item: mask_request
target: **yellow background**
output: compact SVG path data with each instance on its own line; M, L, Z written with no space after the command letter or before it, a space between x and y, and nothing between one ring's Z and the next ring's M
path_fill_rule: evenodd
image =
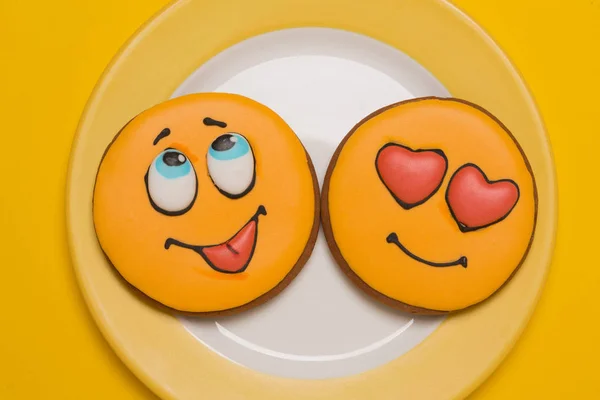
M72 137L86 101L101 72L126 39L145 21L167 3L163 0L61 0L33 2L0 1L0 111L3 147L0 156L0 305L3 317L0 333L0 399L153 399L153 395L133 376L108 347L91 318L78 290L68 256L64 212L65 176ZM600 0L457 0L453 1L491 34L520 70L538 102L555 152L559 189L559 231L554 261L539 305L525 333L502 365L470 398L474 399L539 398L598 398L597 365L600 349L597 310L600 299L600 266L593 253L597 246L600 213L597 208L596 150L600 145L600 72Z

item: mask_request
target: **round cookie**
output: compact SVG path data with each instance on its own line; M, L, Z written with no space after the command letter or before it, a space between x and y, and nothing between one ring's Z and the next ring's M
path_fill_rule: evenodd
M127 124L108 147L99 167L93 196L93 215L96 234L103 251L122 277L146 295L171 308L182 311L208 314L237 312L265 301L279 292L295 277L310 255L316 240L319 222L319 189L312 163L301 142L289 126L272 110L248 98L233 94L203 93L175 98L144 111Z
M532 241L537 216L537 193L531 168L520 146L504 125L481 107L459 99L420 98L391 105L373 113L356 125L339 145L329 165L322 192L322 223L328 244L338 264L354 283L382 302L412 313L437 314L460 310L483 301L500 288L515 272L525 258Z

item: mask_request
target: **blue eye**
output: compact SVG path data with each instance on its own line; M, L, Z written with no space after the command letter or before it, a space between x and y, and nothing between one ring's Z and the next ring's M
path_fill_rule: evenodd
M155 160L154 162L156 170L164 177L168 179L174 179L188 175L191 170L191 164L184 154L176 150L169 149L160 154Z
M232 160L243 156L250 152L250 146L247 140L241 135L234 133L229 133L220 136L212 142L209 151L210 156L217 160Z
M212 181L221 193L226 196L233 199L240 198L249 192L253 187L255 180L255 162L252 149L246 138L239 134L235 133L226 133L216 138L211 144L208 150L207 157L207 163L208 171Z
M186 156L181 152L174 149L167 149L157 156L153 161L148 170L146 177L146 183L147 191L151 204L155 210L167 215L181 215L190 209L193 204L197 194L197 178L192 165Z

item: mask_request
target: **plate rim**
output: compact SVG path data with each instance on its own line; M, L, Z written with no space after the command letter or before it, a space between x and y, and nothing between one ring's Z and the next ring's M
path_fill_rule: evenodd
M77 183L83 179L78 170L81 162L82 142L90 124L94 123L94 115L110 80L118 71L119 63L133 52L153 31L158 26L175 13L192 4L209 3L205 0L182 0L173 2L165 6L135 32L115 55L102 74L92 92L82 114L74 139L69 160L66 193L67 227L69 250L78 283L86 304L102 334L119 357L149 388L161 397L170 398L177 397L173 387L165 387L146 372L134 355L124 348L112 326L96 302L94 291L89 285L80 266L82 257L79 253L78 234L74 222L77 217L74 195L78 187ZM543 120L532 94L522 76L507 56L485 31L457 7L444 0L423 0L423 4L427 3L427 7L443 7L484 40L490 49L504 62L506 70L512 75L520 93L530 108L537 124L545 139L546 151L544 155L549 168L543 171L546 175L544 181L553 197L546 200L549 208L548 214L552 214L552 220L549 224L551 232L548 242L549 250L546 255L542 276L526 312L517 325L516 329L501 351L488 364L470 384L464 386L456 395L461 396L468 394L491 374L512 348L526 326L534 310L543 289L554 250L557 230L557 187L554 157ZM406 6L419 7L413 0L397 1L397 7ZM273 0L257 0L264 5L273 5ZM328 1L327 7L334 8L339 1ZM370 3L377 1L381 4L386 0L374 0ZM306 3L317 4L312 0ZM444 84L444 79L438 78ZM460 318L458 315L450 318ZM540 229L538 224L536 232ZM278 378L268 377L273 380Z

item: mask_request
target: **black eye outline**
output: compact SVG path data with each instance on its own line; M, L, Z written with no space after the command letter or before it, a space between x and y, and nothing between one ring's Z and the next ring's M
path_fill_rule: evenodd
M153 158L144 176L144 180L147 196L151 205L155 211L167 216L180 216L188 212L193 206L197 198L198 192L198 179L197 174L193 165L191 162L190 158L181 151L177 149L169 147L161 151L159 155L164 153L170 150L177 152L184 155L189 163L194 174L195 182L195 191L194 196L189 205L185 208L181 210L177 211L168 211L163 209L156 204L153 200L149 190L148 181L148 176L150 169L158 156L158 155Z
M232 200L240 199L249 193L254 188L256 181L256 158L254 154L253 148L248 139L243 135L237 132L228 132L218 136L218 137L213 140L209 146L209 151L207 151L207 171L208 175L216 189L224 196ZM208 166L208 157L212 155L210 155L210 149L218 150L213 145L220 139L224 137L232 136L237 135L243 138L247 142L249 149L249 153L251 154L253 162L252 171L252 177L251 181L246 189L242 192L238 194L232 194L220 188L213 178L210 172L210 168Z
M453 219L462 233L467 233L480 230L491 226L503 221L509 216L520 200L520 187L514 180L510 179L489 180L487 176L479 166L473 163L465 163L454 172L450 178L445 193L445 198L446 204ZM468 227L465 225L460 223L455 214L450 204L449 197L449 190L453 180L458 172L467 167L472 167L478 170L481 174L486 182L486 183L491 184L503 182L508 182L513 184L517 191L517 197L514 204L512 206L502 217L485 225L474 227Z
M423 204L433 197L439 190L442 186L448 171L448 159L442 149L420 149L414 150L407 146L392 142L388 142L378 150L375 160L375 169L380 180L386 189L397 203L405 210L409 210ZM407 203L398 198L386 184L378 168L378 160L381 153L385 148L395 146L403 148L413 153L429 152L433 152L441 156L444 160L445 165L444 167L444 171L439 183L431 193L423 199L415 203Z

